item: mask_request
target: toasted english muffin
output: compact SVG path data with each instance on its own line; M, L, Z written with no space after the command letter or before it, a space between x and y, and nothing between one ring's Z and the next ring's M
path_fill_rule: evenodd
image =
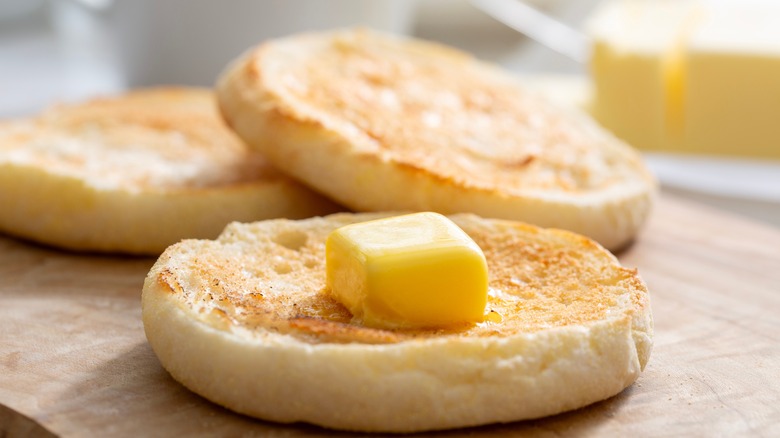
M337 211L335 204L275 170L259 153L251 150L225 126L218 113L212 91L200 89L166 88L138 91L112 98L98 99L77 105L57 106L35 118L0 123L0 206L0 231L47 244L78 250L159 255L167 246L185 238L214 238L231 220L248 221L279 217L300 218Z
M317 34L305 34L267 42L243 55L222 74L216 90L225 119L249 145L263 152L276 166L347 206L360 211L430 210L444 213L471 212L487 217L521 220L539 225L562 228L588 235L610 249L617 249L633 239L650 211L656 183L637 152L601 128L581 112L556 106L520 85L517 78L461 52L435 44L379 34L364 30L348 30Z
M622 268L612 254L590 239L569 232L465 214L450 216L484 251L489 269L488 317L485 322L446 329L383 329L363 327L326 289L325 240L331 231L343 225L381 217L375 213L340 214L297 221L277 220L229 225L217 240L187 240L167 248L150 271L143 287L142 313L146 336L159 360L176 380L200 395L237 412L276 422L307 422L331 428L359 431L408 432L453 428L542 417L581 407L617 394L635 380L649 359L652 342L652 319L647 289L635 270Z

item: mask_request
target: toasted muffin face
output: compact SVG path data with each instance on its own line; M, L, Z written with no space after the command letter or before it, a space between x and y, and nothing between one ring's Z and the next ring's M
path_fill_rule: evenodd
M137 92L118 98L97 99L78 106L61 105L45 111L39 118L10 125L0 145L0 160L7 163L40 168L48 172L78 178L97 188L136 191L156 191L204 188L286 179L258 153L248 150L238 137L225 127L217 112L212 93L207 90L164 89Z
M216 241L191 242L166 254L172 262L159 277L168 287L183 291L179 298L207 323L232 327L239 331L256 332L273 327L273 331L296 337L303 342L356 342L375 343L400 342L420 337L453 335L475 337L507 336L564 326L584 325L607 318L609 314L629 301L638 307L644 307L646 288L633 270L617 267L614 258L591 240L568 233L542 232L530 225L476 220L470 216L453 218L487 254L490 274L488 309L495 314L490 321L444 330L392 330L364 327L326 290L324 241L336 225L378 216L366 214L332 216L326 221L311 221L298 231L294 222L273 223L231 224ZM514 235L522 233L522 242Z
M216 241L185 241L168 249L152 269L143 288L143 317L148 339L164 367L185 386L217 403L246 414L281 422L304 421L340 429L404 432L457 427L534 418L576 408L615 394L634 381L650 356L652 325L647 289L635 270L623 268L609 252L587 238L563 231L542 229L520 223L459 215L450 217L483 248L489 267L488 318L483 322L442 329L383 329L366 327L329 293L325 285L324 244L329 233L341 225L378 218L378 214L343 214L299 221L270 221L230 225Z
M257 152L251 150L225 126L217 111L213 95L209 90L173 88L139 91L112 98L98 99L81 104L57 106L32 119L7 122L0 126L0 201L16 208L0 212L0 230L44 243L80 250L159 254L167 246L186 237L215 237L230 220L253 220L277 217L303 217L336 211L335 205L279 172Z
M297 36L265 43L238 60L221 78L218 88L221 106L228 121L250 145L265 152L275 164L349 206L361 210L435 210L447 213L469 211L485 216L524 220L542 225L567 228L588 235L615 249L634 236L647 214L655 184L638 153L609 134L584 115L555 106L524 88L511 76L458 51L425 42L396 38L359 30ZM264 120L280 129L257 131L250 123ZM600 224L613 221L612 233ZM324 170L338 168L334 175Z
M375 153L391 163L420 170L463 187L522 195L538 191L586 196L588 192L608 190L620 184L646 184L646 175L636 175L636 168L642 168L637 155L592 125L587 119L574 117L522 88L511 78L462 53L426 43L414 43L357 32L338 34L331 39L306 40L308 56L295 57L291 62L262 62L266 59L282 58L287 50L296 49L293 42L265 46L253 64L265 84L274 83L273 91L304 119L309 117L330 126L356 130L366 137L365 152Z

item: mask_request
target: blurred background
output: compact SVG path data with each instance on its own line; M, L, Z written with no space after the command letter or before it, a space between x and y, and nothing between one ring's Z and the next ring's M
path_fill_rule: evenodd
M519 72L585 73L585 66L539 44L535 44L521 33L497 21L467 0L234 0L224 3L199 0L0 0L0 82L2 89L0 116L6 117L33 113L54 100L72 101L98 93L109 93L129 87L164 84L211 85L216 75L233 58L263 39L303 31L358 25L434 40L458 47ZM533 4L559 19L576 27L593 7L595 0L537 0Z
M497 63L516 73L531 87L564 104L586 108L593 92L586 51L581 59L575 59L587 41L571 41L597 6L599 0L485 0L234 0L223 2L204 0L0 0L0 119L32 115L54 102L78 101L95 95L115 93L133 87L164 84L211 85L219 71L240 53L263 39L303 31L358 25L433 40L464 49L485 60ZM780 160L750 157L646 152L647 160L663 184L663 190L756 219L780 227ZM573 43L574 56L566 47L549 48L557 42ZM555 25L562 31L574 30L574 35L555 33ZM780 156L780 143L775 149Z

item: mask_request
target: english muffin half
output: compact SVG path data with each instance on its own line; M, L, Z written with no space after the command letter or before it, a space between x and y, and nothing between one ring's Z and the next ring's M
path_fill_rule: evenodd
M576 234L503 220L483 219L470 214L450 216L484 251L489 268L489 296L485 321L446 329L382 329L363 326L326 289L325 240L331 231L346 224L378 218L376 213L334 215L297 221L279 220L229 225L217 240L187 240L167 248L148 274L142 293L142 315L147 338L163 366L184 386L218 404L241 413L276 422L306 422L337 429L380 432L409 432L463 427L536 418L574 409L613 396L635 381L649 359L652 342L652 322L648 291L635 270L621 267L614 256L594 241Z
M593 237L609 249L617 249L634 238L649 213L656 183L637 152L575 110L558 107L524 88L514 76L463 53L440 45L361 30L347 30L328 33L304 34L266 42L234 62L218 80L218 100L228 122L250 146L262 152L278 167L347 206L360 211L402 210L476 213L480 216L520 220L540 225L567 229Z
M118 97L98 99L80 104L56 106L35 118L0 123L0 206L0 231L47 244L75 250L159 255L168 246L184 238L214 238L231 221L248 221L278 217L299 218L338 211L333 203L276 170L257 152L249 149L221 120L212 91L200 89L162 88L132 92Z

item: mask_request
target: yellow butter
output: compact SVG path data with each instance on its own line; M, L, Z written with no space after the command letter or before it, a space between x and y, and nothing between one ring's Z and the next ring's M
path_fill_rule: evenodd
M780 113L780 12L780 2L773 0L722 1L712 0L616 0L603 4L589 20L588 30L593 42L591 68L594 84L594 94L591 110L597 120L629 143L642 149L720 155L739 155L762 158L780 158L780 124L776 123L776 114Z
M780 158L780 3L776 0L717 1L703 10L687 42L683 130L682 144L692 151L716 154L738 154L761 158Z
M658 1L615 1L602 3L589 20L587 29L592 41L591 60L590 65L594 87L594 100L591 107L592 114L599 122L633 145L643 149L670 149L675 147L668 140L670 125L675 123L669 109L679 92L680 72L679 53L682 36L679 32L691 18L694 3L684 0Z
M344 226L331 233L326 244L327 286L335 298L344 304L366 326L393 328L398 327L432 327L482 321L486 306L488 277L486 260L480 248L467 234L446 217L435 213L416 213Z

